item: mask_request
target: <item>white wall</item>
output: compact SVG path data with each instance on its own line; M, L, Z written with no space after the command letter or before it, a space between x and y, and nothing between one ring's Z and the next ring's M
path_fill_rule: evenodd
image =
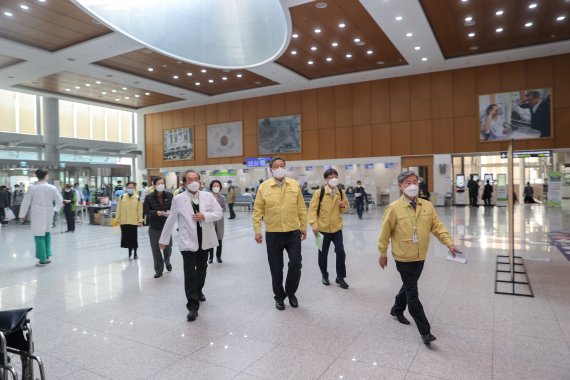
M452 191L452 160L451 155L447 154L433 154L434 161L433 174L433 191L437 196L434 201L436 206L443 206L445 193Z

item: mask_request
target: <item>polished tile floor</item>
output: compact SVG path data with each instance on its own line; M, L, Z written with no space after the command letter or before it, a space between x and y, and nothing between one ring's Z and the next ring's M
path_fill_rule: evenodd
M254 243L249 212L238 213L237 220L227 221L222 264L210 264L205 290L206 298L197 321L187 323L183 285L182 260L177 250L173 257L174 270L155 280L146 227L139 231L139 260L128 260L126 250L119 248L120 229L79 224L76 233L64 233L60 223L54 231L54 258L48 267L36 268L29 226L12 225L0 228L0 308L5 309L31 306L37 353L44 359L49 379L448 379L570 379L570 263L547 240L548 231L570 231L570 204L561 209L546 209L543 205L516 206L516 250L526 261L535 298L494 295L495 256L506 252L506 209L493 208L437 208L440 216L470 260L466 266L445 261L446 249L433 239L420 286L420 295L438 341L428 347L422 344L415 326L400 325L387 314L401 282L392 260L385 272L378 267L376 243L383 209L368 211L363 221L350 214L345 219L344 237L346 246L349 290L321 285L313 237L303 243L303 273L298 293L299 309L275 310L265 247ZM334 277L334 253L330 252L329 269Z

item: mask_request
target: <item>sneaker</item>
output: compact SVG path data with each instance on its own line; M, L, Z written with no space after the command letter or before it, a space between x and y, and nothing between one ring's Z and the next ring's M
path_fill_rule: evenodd
M48 259L44 262L47 264L51 263L53 261L50 259Z
M43 267L47 266L47 263L45 263L37 262L36 265L38 267Z

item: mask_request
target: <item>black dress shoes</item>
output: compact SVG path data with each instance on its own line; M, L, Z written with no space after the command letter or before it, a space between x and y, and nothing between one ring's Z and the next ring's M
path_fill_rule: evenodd
M211 257L209 260L208 258L208 263L211 263L209 264L213 263L213 259Z
M328 278L323 276L322 279L322 284L328 286L330 285L329 279Z
M341 278L337 278L335 282L342 288L344 289L348 289L349 287L349 286L345 281L345 280Z
M430 333L423 335L421 335L422 340L424 344L428 344L436 340L436 337Z
M295 295L289 295L288 298L289 298L289 302L292 307L297 308L298 306L298 301Z
M221 258L217 258L217 262L219 263L223 263L222 259Z
M205 302L206 300L206 298L204 294L200 294L198 298L200 302Z
M190 310L187 316L187 320L190 321L195 321L198 316L198 311L196 310Z
M392 316L396 319L398 320L398 322L406 325L410 325L410 321L405 317L401 314L397 314L393 311L391 311L390 314Z
M283 300L276 300L275 305L276 309L279 310L283 310L285 309L285 305Z
M159 278L164 274L161 273L155 273L154 278Z
M167 270L168 271L172 271L172 265L169 263L165 265Z

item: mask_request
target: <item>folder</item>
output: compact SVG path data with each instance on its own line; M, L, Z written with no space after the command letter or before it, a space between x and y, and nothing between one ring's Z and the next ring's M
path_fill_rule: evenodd
M324 236L319 232L318 231L315 237L315 242L317 247L319 251L322 251L323 244L323 240Z
M447 258L448 261L450 261L462 264L466 264L468 260L468 259L467 255L462 252L458 252L454 258L451 253L448 253Z

